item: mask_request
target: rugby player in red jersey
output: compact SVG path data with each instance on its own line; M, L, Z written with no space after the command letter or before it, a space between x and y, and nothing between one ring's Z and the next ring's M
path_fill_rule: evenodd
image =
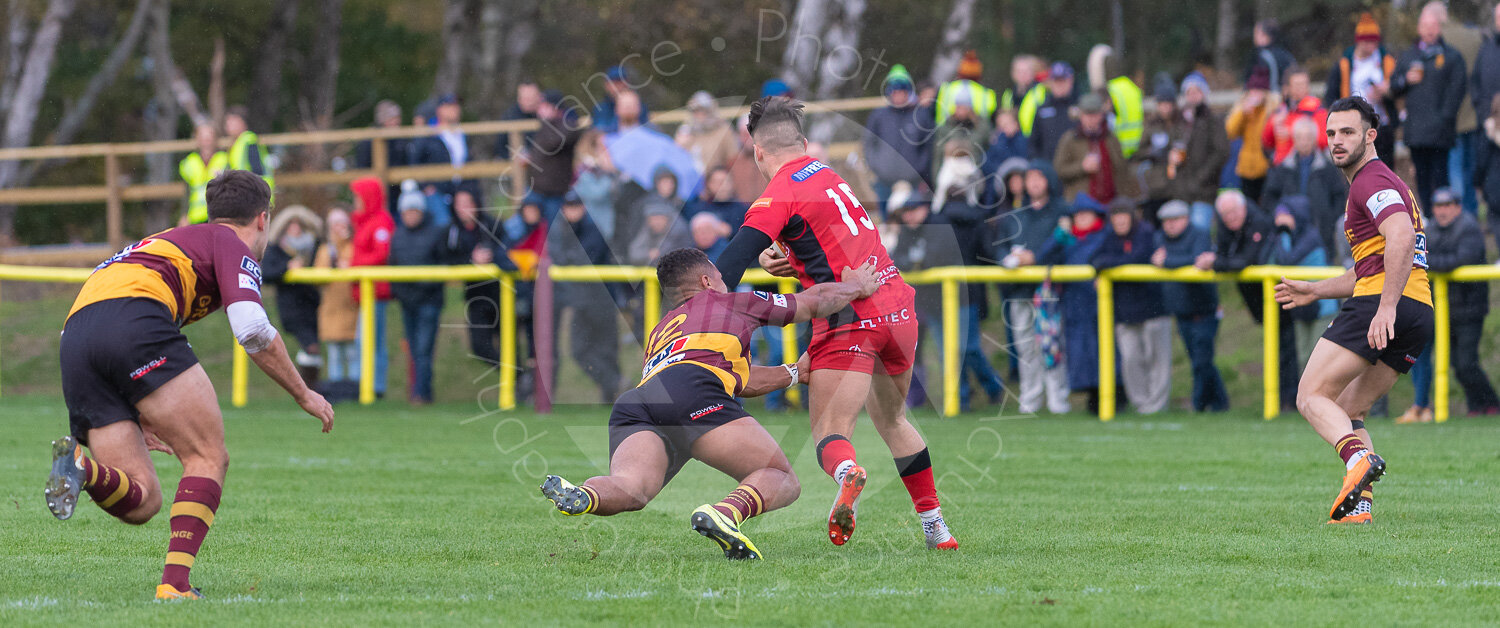
M857 501L867 479L849 439L861 407L866 407L880 436L886 442L921 520L929 549L955 549L957 545L942 517L926 443L907 419L905 404L918 335L913 289L905 283L887 253L872 222L846 182L828 166L809 156L803 131L802 104L786 97L767 97L753 103L748 120L757 165L770 183L748 210L742 227L716 263L731 290L756 258L772 273L797 277L805 288L842 279L838 269L874 263L882 284L874 294L813 322L810 347L810 408L812 431L820 465L840 486L829 516L829 538L836 546L846 543L854 530ZM774 241L786 255L770 253Z
M1372 404L1390 390L1401 372L1406 374L1433 338L1434 322L1422 213L1411 190L1375 154L1378 118L1372 106L1360 96L1338 100L1330 106L1326 127L1332 161L1351 181L1346 208L1345 234L1355 259L1354 267L1337 278L1314 282L1283 279L1276 289L1277 300L1287 309L1327 298L1345 298L1342 308L1313 350L1299 384L1297 407L1318 434L1338 451L1346 466L1343 481L1329 514L1331 524L1372 523L1372 484L1385 472L1386 462L1374 452L1364 420Z
M569 515L607 515L643 509L689 459L696 459L735 478L741 484L720 502L701 506L690 517L692 529L717 542L729 559L759 559L762 554L738 528L747 518L791 504L799 496L800 485L778 443L737 403L736 396L759 396L801 382L798 365L752 366L748 354L754 332L761 326L795 323L829 315L876 291L879 284L872 264L856 269L843 268L841 282L823 284L796 295L728 291L717 269L703 252L693 247L670 251L658 261L657 276L671 308L648 336L640 386L619 396L610 416L610 473L576 485L550 474L539 488L558 510Z
M72 433L53 442L53 467L44 491L48 507L59 520L71 518L80 492L86 492L105 512L129 524L144 524L158 512L164 499L148 449L177 455L184 470L170 512L170 538L157 599L199 599L202 593L189 584L189 573L218 508L228 463L223 422L212 383L179 329L225 307L234 334L255 364L292 395L304 411L320 420L325 433L331 429L335 412L325 399L304 384L262 306L259 258L266 247L271 191L264 180L248 171L228 170L206 184L209 222L167 230L131 245L99 265L85 282L65 322L60 349L63 391Z

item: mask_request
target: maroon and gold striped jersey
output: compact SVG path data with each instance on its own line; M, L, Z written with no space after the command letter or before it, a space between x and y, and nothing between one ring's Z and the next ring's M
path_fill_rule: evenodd
M261 302L261 269L252 252L228 225L208 223L169 229L130 245L97 266L83 286L68 316L88 305L109 299L138 297L156 300L166 305L180 328L200 319L220 308L239 301Z
M681 364L692 364L707 369L723 382L726 392L732 396L738 395L749 379L749 349L755 330L766 325L781 326L792 322L796 309L796 296L759 292L724 293L706 290L695 295L664 315L648 337L642 371L642 384L667 368Z
M1433 304L1427 271L1427 251L1421 211L1413 192L1379 159L1367 163L1352 178L1346 206L1345 231L1355 262L1356 283L1353 296L1380 295L1384 285L1384 256L1386 241L1378 229L1386 219L1410 220L1415 232L1415 242L1412 269L1401 294L1426 304Z

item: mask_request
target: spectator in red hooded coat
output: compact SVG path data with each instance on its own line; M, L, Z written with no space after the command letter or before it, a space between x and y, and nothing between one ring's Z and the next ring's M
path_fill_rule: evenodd
M350 266L386 266L390 251L391 237L394 231L394 221L386 208L385 187L378 178L368 177L350 182L350 188L354 198L351 220L354 228ZM374 375L376 396L383 397L385 393L389 358L385 332L387 304L391 298L390 285L384 282L375 283L376 298L375 309L375 364ZM358 333L362 336L367 331L361 328ZM359 302L357 284L355 298Z

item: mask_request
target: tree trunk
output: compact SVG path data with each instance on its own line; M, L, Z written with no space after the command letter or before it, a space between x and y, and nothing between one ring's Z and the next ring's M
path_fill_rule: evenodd
M246 104L250 114L247 122L252 130L265 131L271 128L278 108L284 58L290 36L294 28L300 0L278 0L273 9L271 17L261 36L261 44L256 53L257 62L253 72L250 95Z
M71 143L89 116L101 93L112 86L125 62L133 56L146 29L153 0L138 0L137 7L125 31L96 74L92 77L82 93L63 116L57 127L47 138L46 143L56 145ZM39 172L60 162L56 160L31 161L23 167L12 186L19 187L27 185Z
M787 33L781 78L797 93L805 95L811 91L825 43L823 36L826 26L829 0L799 0Z
M929 76L934 83L941 84L951 80L955 74L963 54L964 46L973 23L975 0L954 0L952 8L944 24L941 39L933 60Z
M824 53L820 65L818 85L812 96L820 101L844 95L845 87L863 71L863 61L859 46L866 0L834 0L828 26L823 38ZM830 142L839 127L847 118L837 115L819 115L814 117L808 132L808 140L825 143Z
M1231 57L1239 26L1235 0L1218 0L1218 20L1213 59L1215 70L1222 72L1233 72Z
M174 76L177 72L170 48L169 25L170 2L156 2L152 11L152 29L148 41L148 53L152 61L151 77L155 95L143 115L147 141L175 140L181 111L174 92ZM175 215L183 205L182 201L147 201L143 232L152 233L168 228L175 223ZM177 175L171 153L152 153L145 156L148 183L159 184L172 182Z
M1125 53L1126 39L1126 31L1122 0L1112 0L1110 5L1111 11L1112 47L1116 60L1121 60L1121 71L1125 71L1123 61Z
M10 19L7 30L7 41L5 57L5 69L3 77L0 81L0 120L4 119L7 114L15 93L16 85L20 77L28 35L27 13L22 8L19 0L10 0L7 8Z
M540 19L541 7L541 0L517 0L512 3L512 8L507 20L507 31L505 35L502 72L498 78L502 90L500 100L504 101L512 98L523 74L522 63L535 42L537 25ZM503 111L497 107L494 114L498 117Z
M343 0L319 0L317 11L317 21L311 46L310 63L305 70L303 94L310 100L311 119L304 123L305 128L310 123L312 129L322 130L330 128L334 112L337 82L340 66L339 45Z
M469 63L474 80L469 82L468 99L471 111L481 119L493 119L499 116L499 107L496 96L500 88L496 79L504 44L505 27L504 29L505 5L499 0L483 0L476 32L477 41L469 46L473 55Z
M21 147L30 145L40 104L52 71L63 23L72 13L76 5L75 0L52 0L33 36L6 116L3 135L0 139L0 145L6 148ZM14 219L17 207L4 205L0 210L0 241L14 241ZM0 189L12 187L19 170L20 162L13 160L0 161Z
M223 128L224 119L227 113L227 107L225 91L224 70L226 62L225 43L223 37L219 36L214 38L214 51L210 61L210 77L207 94L207 100L208 116L216 128Z
M433 89L434 94L456 93L462 82L464 71L464 64L467 59L465 53L471 42L474 25L478 18L477 0L447 0L442 27L444 50L443 59L436 73Z

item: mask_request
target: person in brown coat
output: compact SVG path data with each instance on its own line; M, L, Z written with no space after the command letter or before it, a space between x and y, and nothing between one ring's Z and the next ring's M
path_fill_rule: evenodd
M326 380L330 382L356 381L359 377L359 350L355 342L358 307L353 297L354 293L350 282L325 283L321 288L322 298L318 310L318 332L323 345ZM349 216L343 209L331 209L326 218L328 239L318 249L313 260L315 268L349 268L352 254L352 228Z
M1140 183L1132 167L1124 156L1120 143L1104 121L1107 109L1103 98L1091 91L1079 99L1080 114L1078 124L1063 135L1052 163L1064 188L1064 198L1073 198L1080 194L1086 194L1105 205L1117 198L1136 198L1141 196Z
M1207 230L1212 229L1215 215L1213 205L1218 194L1220 173L1229 157L1230 151L1224 120L1210 110L1207 100L1211 90L1202 74L1193 71L1182 82L1182 114L1190 127L1182 146L1174 146L1168 164L1171 198L1188 202L1191 208L1190 221L1195 227Z

